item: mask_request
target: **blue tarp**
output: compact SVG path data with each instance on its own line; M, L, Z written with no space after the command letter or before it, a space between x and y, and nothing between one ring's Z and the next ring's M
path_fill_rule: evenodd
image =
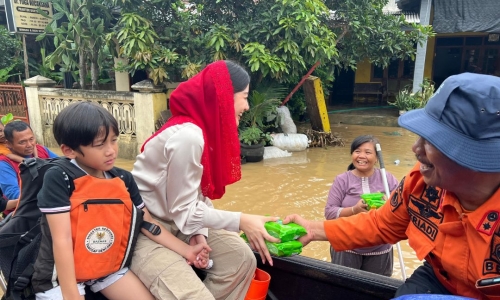
M434 13L433 27L436 33L478 32L500 33L500 0L440 0L438 1L433 1L434 7Z

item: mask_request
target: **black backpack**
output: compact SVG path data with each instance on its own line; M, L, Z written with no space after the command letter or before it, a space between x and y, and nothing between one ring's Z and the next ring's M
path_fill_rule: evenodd
M7 284L7 289L5 293L5 299L35 299L34 295L31 291L30 281L34 271L33 266L37 257L42 235L40 225L41 213L37 205L37 195L42 186L45 172L53 166L58 166L64 170L70 178L75 178L85 173L65 158L55 158L49 159L29 158L19 165L21 187L20 200L14 213L11 213L0 229L0 268Z

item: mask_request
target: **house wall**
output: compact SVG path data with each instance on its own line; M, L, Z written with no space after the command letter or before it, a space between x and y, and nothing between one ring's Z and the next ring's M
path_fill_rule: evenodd
M433 74L433 70L434 56L435 51L436 37L432 37L428 39L427 46L426 56L424 70L424 78L432 78Z
M365 61L360 62L357 64L357 68L355 76L355 83L367 83L371 82L371 69L372 71L371 63L367 60L363 60Z

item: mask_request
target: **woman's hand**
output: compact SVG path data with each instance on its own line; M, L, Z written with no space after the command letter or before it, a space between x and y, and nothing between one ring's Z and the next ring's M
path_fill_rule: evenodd
M270 242L279 243L280 240L269 235L264 226L265 222L275 221L279 220L279 217L268 217L255 215L243 214L242 212L240 219L240 228L246 235L252 249L253 249L259 253L264 264L267 260L271 266L273 265L271 256L264 241L266 240Z
M356 203L357 204L353 206L351 210L354 213L352 214L357 214L361 212L367 212L368 210L368 205L364 202L365 201L361 199Z
M205 269L208 265L209 261L209 253L212 249L208 246L205 235L199 234L191 236L189 243L190 245L190 250L189 252L192 258L194 253L195 260L187 258L188 264L193 265L197 268L201 269Z
M195 267L200 269L204 269L208 266L209 260L209 254L208 254L211 250L211 248L206 244L198 244L194 245L190 245L185 257L188 263L189 264L195 266Z

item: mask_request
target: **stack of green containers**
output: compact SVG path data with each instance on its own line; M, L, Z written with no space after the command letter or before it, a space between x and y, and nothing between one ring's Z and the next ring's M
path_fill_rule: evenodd
M272 236L276 238L280 239L281 243L273 243L266 241L266 245L271 255L283 257L295 255L302 253L302 244L297 239L307 234L305 228L295 223L283 224L281 220L274 222L266 222L265 227L268 233ZM244 240L248 242L246 235L243 233L241 236Z
M384 194L379 192L380 193L372 193L362 194L361 197L365 202L368 205L368 209L376 209L380 207L384 204L385 204L385 200L383 198Z

